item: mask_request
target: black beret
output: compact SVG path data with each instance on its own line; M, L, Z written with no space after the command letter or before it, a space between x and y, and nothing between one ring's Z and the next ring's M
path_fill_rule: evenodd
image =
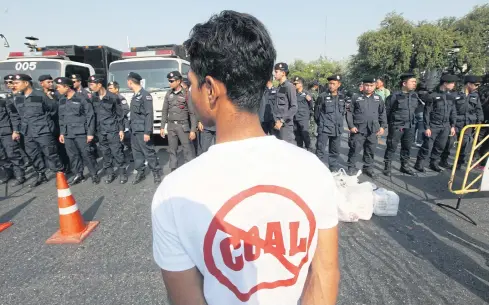
M294 76L293 83L296 84L294 83L299 82L303 84L304 83L304 79L301 77L296 76L295 78Z
M366 76L368 77L364 77L362 80L363 83L374 83L376 82L376 78L371 76Z
M73 74L72 76L71 74L71 79L74 80L76 80L81 81L82 79L80 75L78 74Z
M327 80L330 81L332 80L341 81L341 76L339 75L332 75L328 77Z
M449 74L446 74L442 76L440 82L442 83L446 83L444 82L448 83L455 82L459 81L459 78L457 76Z
M4 78L4 81L12 81L14 79L14 75L10 74L8 76L7 74Z
M130 78L134 79L138 81L141 81L142 79L142 77L138 74L134 72L130 72L128 76L128 78Z
M93 75L88 78L88 83L103 83L103 82L105 78L103 75L101 75L95 74L97 75Z
M174 78L175 79L182 79L182 76L180 72L178 71L173 71L167 74L167 76L168 79Z
M47 80L52 80L54 79L50 76L52 75L41 75L40 77L39 75L38 81L41 82Z
M71 87L73 86L73 82L72 79L65 77L59 77L54 80L55 85L56 84L65 85Z
M278 63L274 66L274 70L281 70L286 72L290 71L288 69L288 65L285 63Z
M416 78L416 75L414 73L408 72L406 73L404 73L400 75L400 79L401 81L405 81L410 79L412 78Z
M482 81L482 77L473 75L468 75L464 77L464 84L471 83L481 83Z
M32 81L32 79L29 75L23 74L19 74L15 75L15 80L28 81Z

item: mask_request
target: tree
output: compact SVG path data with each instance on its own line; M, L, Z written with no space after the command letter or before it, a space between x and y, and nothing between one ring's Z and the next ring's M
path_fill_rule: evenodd
M327 81L327 77L334 74L343 74L342 66L340 62L330 61L321 57L321 58L310 62L306 62L302 60L296 60L289 65L289 75L293 77L298 76L304 78L306 82L310 83L314 80L318 80L321 84L325 84Z

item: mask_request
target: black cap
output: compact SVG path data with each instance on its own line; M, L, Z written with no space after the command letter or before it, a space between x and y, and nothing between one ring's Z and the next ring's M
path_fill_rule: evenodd
M178 71L173 71L167 74L167 78L169 79L173 78L179 80L177 79L182 79L182 76L180 72Z
M16 74L14 78L15 80L28 81L32 81L32 79L29 75L23 74L18 74L17 75Z
M93 75L88 78L88 83L103 83L104 79L105 79L103 75L101 75L95 74L97 75Z
M128 78L130 78L134 79L138 81L141 81L142 79L142 77L138 74L134 72L130 72L128 75Z
M364 83L374 83L376 82L376 78L371 76L367 76L363 78L362 81Z
M47 80L52 80L54 79L50 76L52 75L41 75L40 77L39 75L38 81L41 82Z
M328 77L327 80L330 81L334 80L338 81L342 81L340 80L342 79L340 75L332 75Z
M482 81L482 77L474 75L466 75L464 78L464 84L471 83L481 83Z
M301 77L295 76L297 77L294 77L293 81L294 85L296 83L302 83L302 84L304 83L304 79Z
M457 76L449 74L446 74L442 76L440 80L441 83L450 83L459 81L459 78Z
M312 86L319 86L319 81L315 80L312 82Z
M10 74L8 76L7 74L4 78L4 81L13 81L14 79L14 75Z
M287 72L289 71L288 66L286 63L277 63L276 65L275 63L274 70L281 70Z
M402 81L406 81L412 78L416 78L416 75L414 73L408 72L406 73L404 73L400 75L400 80Z
M74 80L81 81L82 79L80 75L78 74L73 74L72 76L71 74L71 79Z
M65 77L59 77L54 80L54 82L55 84L64 85L71 87L73 86L73 82L72 79Z

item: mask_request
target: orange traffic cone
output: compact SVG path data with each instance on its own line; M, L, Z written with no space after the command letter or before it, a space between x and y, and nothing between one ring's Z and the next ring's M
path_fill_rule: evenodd
M98 221L91 221L86 224L79 210L76 202L70 190L64 173L58 172L56 177L58 196L58 201L60 220L60 230L58 231L45 242L48 244L60 244L75 243L73 244L81 243L94 229L99 223Z
M5 230L14 224L11 222L6 222L4 223L0 223L0 232L4 231Z

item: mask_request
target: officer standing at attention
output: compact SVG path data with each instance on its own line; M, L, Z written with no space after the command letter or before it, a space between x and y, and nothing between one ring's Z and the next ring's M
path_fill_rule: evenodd
M449 135L454 136L456 119L457 115L454 103L455 97L450 93L455 87L458 78L454 75L450 75L446 74L441 77L439 88L427 96L425 103L424 114L425 136L423 140L423 144L419 150L416 163L414 168L420 172L425 172L424 163L425 160L431 152L429 168L439 173L443 171L437 163L447 143Z
M164 126L167 124L169 151L169 163L171 172L177 169L178 163L177 152L179 139L184 151L185 163L190 161L195 157L192 142L196 137L196 127L197 123L192 103L188 103L186 91L181 86L182 77L179 71L172 71L167 76L171 89L166 94L162 111L162 115L160 135L165 138L165 131Z
M273 118L272 107L274 104L276 97L277 90L273 86L272 80L271 79L267 81L266 87L261 101L259 112L259 116L262 127L266 135L272 135L273 131L272 130L275 123Z
M475 124L481 124L484 120L484 116L479 95L477 89L480 85L482 78L474 75L467 75L464 79L464 91L455 93L455 99L454 104L457 112L455 127L456 130L456 139L458 139L461 131L466 125ZM469 145L473 139L473 132L471 129L465 131L460 154L460 158L457 165L458 170L465 163L465 159ZM441 160L439 166L447 168L451 168L451 165L447 162L450 155L450 151L455 139L455 137L449 137L443 152L441 155Z
M54 172L59 172L63 171L63 166L58 154L56 140L53 135L54 129L54 124L52 117L56 115L56 111L50 106L46 96L43 92L32 89L32 78L24 74L19 74L15 76L14 84L16 91L23 93L23 96L15 96L15 105L21 118L21 125L20 132L25 138L25 146L27 155L32 159L33 166L37 173L37 179L29 186L34 187L48 181L45 172L45 164L42 155L46 157L50 169Z
M92 101L96 119L96 126L99 144L103 157L103 168L107 174L105 182L109 184L115 180L116 176L114 172L114 164L119 174L121 184L125 184L128 179L125 164L122 142L124 138L124 120L122 106L119 97L106 90L103 86L104 78L102 75L94 75L89 77L88 81L91 91L95 93L92 97Z
M272 110L274 121L273 132L276 137L292 144L296 144L293 129L293 119L297 111L297 94L294 85L288 81L287 76L289 72L287 63L277 63L274 68L275 72L275 79L279 81L279 85L277 88L276 98Z
M117 81L113 81L108 83L108 90L112 93L118 96L121 102L124 118L124 138L123 142L124 146L124 153L128 162L134 162L132 151L131 143L130 128L130 108L128 103L125 97L119 93L120 87Z
M341 135L343 131L343 123L346 112L347 97L345 96L343 92L338 91L341 85L341 75L333 75L327 78L328 82L328 90L320 94L316 105L314 117L318 127L318 134L316 150L316 154L321 161L326 164L325 152L326 146L328 146L329 152L328 162L330 171L335 173L338 169L338 162L339 152L341 145Z
M294 126L295 138L297 145L302 148L306 147L306 150L310 150L311 146L311 141L309 131L309 126L310 118L313 112L313 102L312 96L305 92L304 91L304 79L300 77L295 77L293 83L296 88L297 93L297 103L298 107L296 115L294 117Z
M136 184L145 179L144 168L145 159L148 163L148 167L152 170L155 183L160 183L161 179L160 168L151 136L153 132L153 101L152 97L146 90L141 87L141 83L142 77L138 74L134 72L130 72L128 76L127 83L128 87L134 92L130 106L130 115L131 137L134 160L134 166L137 171L136 179L131 183Z
M346 120L350 131L348 161L348 175L354 175L356 170L356 164L359 153L363 150L363 173L375 180L377 176L372 167L374 160L374 151L377 145L377 137L382 135L387 126L387 122L384 102L380 96L374 93L376 85L375 84L376 80L372 77L367 77L363 79L363 93L353 95L351 101L347 106L347 113Z
M400 172L413 176L414 172L409 166L411 147L414 141L416 126L416 118L415 120L416 109L419 104L419 98L415 90L417 85L417 81L415 75L411 73L405 73L400 76L400 81L401 91L397 91L387 97L385 104L387 117L388 127L387 145L384 157L385 167L383 173L387 176L391 176L391 164L393 156L396 152L399 142L401 142L401 148L400 157L401 165Z
M72 74L71 77L74 87L75 91L78 93L83 95L83 97L90 101L91 101L92 94L86 89L82 87L82 77L78 74Z
M86 180L83 173L85 164L86 165L92 177L92 183L97 184L101 181L97 175L96 164L90 143L93 141L95 133L95 116L92 103L74 91L73 81L65 77L55 78L56 87L61 97L59 101L59 117L60 131L59 142L64 143L71 162L72 171L76 174L68 182L71 186Z
M24 162L20 150L19 142L20 138L20 118L17 110L14 105L12 100L8 100L4 98L0 97L0 166L5 170L6 176L0 180L0 184L6 184L15 175L16 181L12 183L12 186L17 186L23 184L25 181L25 171Z

